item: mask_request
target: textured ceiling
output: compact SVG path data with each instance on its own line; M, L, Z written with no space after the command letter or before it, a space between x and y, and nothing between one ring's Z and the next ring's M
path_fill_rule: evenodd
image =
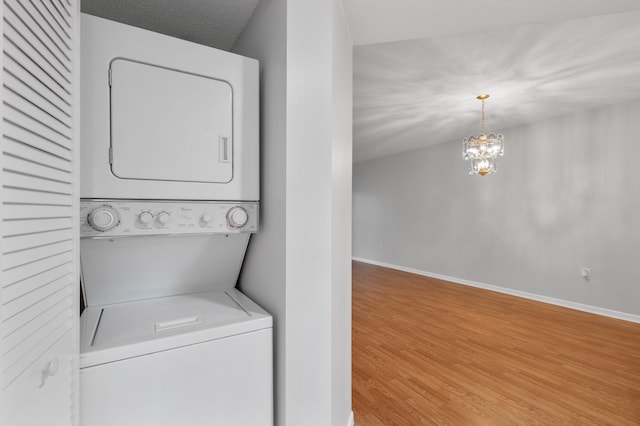
M640 98L640 12L621 13L541 24L502 28L495 26L485 31L355 47L354 52L354 160L359 161L444 142L460 143L464 137L480 131L480 103L474 96L483 93L492 93L486 104L487 130L498 130L600 106ZM509 140L508 132L504 131L507 147Z
M352 36L355 45L379 43L455 34L456 33L480 31L494 27L515 26L548 22L629 11L640 10L640 1L634 0L442 0L342 0Z
M224 50L230 50L236 39L247 23L259 1L258 0L99 0L82 0L81 5L82 12L142 28Z

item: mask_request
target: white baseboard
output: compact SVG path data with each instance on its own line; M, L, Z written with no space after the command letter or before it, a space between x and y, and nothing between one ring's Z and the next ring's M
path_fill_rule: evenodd
M520 297L551 304L591 313L623 320L636 323L640 323L640 315L632 314L574 302L526 292L517 290L453 277L401 266L358 257L351 257L355 261L362 262L429 277L447 281L455 283L484 289Z
M355 426L354 418L354 414L353 411L352 411L349 418L348 426Z

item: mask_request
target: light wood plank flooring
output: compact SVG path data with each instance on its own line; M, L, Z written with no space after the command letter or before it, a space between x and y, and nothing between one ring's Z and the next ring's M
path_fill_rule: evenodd
M353 263L353 404L356 426L471 425L640 425L640 325L420 276L362 263Z

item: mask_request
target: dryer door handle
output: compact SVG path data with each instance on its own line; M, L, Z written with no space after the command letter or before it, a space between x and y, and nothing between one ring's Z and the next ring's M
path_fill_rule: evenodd
M223 163L227 163L231 162L232 154L230 137L226 136L219 136L219 162Z

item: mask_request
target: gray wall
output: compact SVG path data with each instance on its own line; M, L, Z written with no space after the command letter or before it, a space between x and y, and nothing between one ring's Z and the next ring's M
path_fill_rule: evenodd
M262 121L261 142L262 158L261 229L252 239L239 283L240 288L274 315L276 340L275 358L276 372L276 425L347 426L351 413L351 356L350 343L351 315L350 301L351 177L351 42L340 1L312 0L306 1L262 0L233 50L238 53L260 59L262 72Z
M351 356L351 286L352 198L352 83L352 68L353 48L344 10L340 0L333 0L333 88L332 127L333 131L332 146L332 171L331 175L332 195L331 211L332 265L332 311L331 315L333 339L332 352L332 425L347 425L352 405Z
M498 173L484 177L468 175L461 154L461 140L354 164L353 256L428 272L636 315L640 315L640 287L635 267L640 259L640 176L638 170L640 154L640 101L633 101L505 130L505 157L499 161ZM580 275L582 266L592 268L591 281L585 281Z
M286 255L285 250L286 220L285 210L286 118L286 0L261 0L247 26L236 41L232 52L258 59L260 63L260 157L261 179L260 228L257 234L252 235L244 263L239 285L241 290L273 315L274 322L274 362L275 416L277 425L284 425L285 339L286 310L285 305L286 283L285 277Z

